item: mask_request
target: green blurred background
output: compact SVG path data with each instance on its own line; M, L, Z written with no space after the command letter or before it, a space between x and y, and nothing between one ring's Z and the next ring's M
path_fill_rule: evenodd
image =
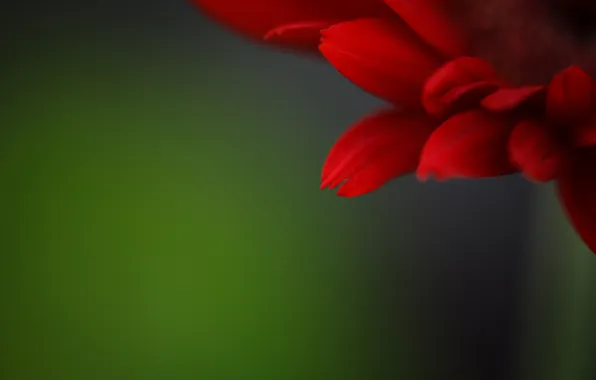
M320 167L331 144L346 126L380 104L348 83L331 68L310 59L269 51L219 29L182 1L121 1L10 4L2 16L4 43L0 153L1 209L0 274L0 380L172 379L229 380L268 379L539 379L544 380L591 379L596 377L594 316L596 261L567 224L548 186L538 188L518 178L421 184L407 177L361 199L342 199L318 189Z

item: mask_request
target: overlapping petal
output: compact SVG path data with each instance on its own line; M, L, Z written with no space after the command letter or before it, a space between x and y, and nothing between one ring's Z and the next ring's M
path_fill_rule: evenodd
M323 23L330 24L363 17L372 17L392 13L383 0L228 0L189 0L217 21L240 33L260 40L267 34L276 36L272 41L289 47L317 51L319 29L313 28L302 28L298 39L292 34L269 33L274 30L296 31L297 26L308 24L313 25Z
M572 66L567 69L554 76L548 86L546 96L546 105L549 118L560 123L568 124L574 124L583 121L589 116L593 102L593 94L594 84L590 76L580 68L576 66Z
M567 151L550 125L535 121L528 120L520 122L516 125L509 139L509 152L511 160L515 165L519 167L523 174L528 178L538 182L546 182L558 177L565 167L565 163L567 156Z
M419 35L430 45L434 47L446 57L456 57L466 54L466 39L458 25L447 15L446 8L450 5L443 0L385 0L388 5Z
M539 85L537 86L526 86L518 87L502 88L487 96L482 100L481 105L484 108L492 112L498 113L511 111L526 104L536 100L535 104L540 104L544 98L545 86Z
M324 31L320 51L336 69L358 86L375 95L400 105L412 108L420 108L420 99L423 82L441 65L440 57L434 52L400 20L393 18L368 18L337 24Z
M583 151L571 167L562 174L558 181L558 191L560 200L572 224L577 232L589 248L596 253L596 196L596 177L594 174L596 171L596 154L592 151Z
M496 117L483 110L472 110L455 115L442 124L430 137L423 149L417 175L421 180L425 180L432 176L440 180L451 178L484 178L504 175L513 173L517 170L511 165L507 154L507 142L513 125L511 120Z
M490 64L481 59L473 57L461 57L448 62L435 71L425 83L422 95L422 103L429 114L439 118L445 117L454 112L478 105L484 97L498 89L501 83L495 71Z
M427 118L424 114L405 112L394 109L382 111L366 118L357 123L342 135L332 148L323 167L321 188L341 186L338 191L338 195L349 197L361 195L373 191L397 176L413 172L418 165L421 150L425 142L436 126L434 122Z
M554 76L548 85L513 87L502 81L490 65L481 59L466 56L466 41L447 8L451 3L441 0L190 0L208 15L239 33L276 45L312 52L321 52L336 69L362 89L402 107L379 112L356 123L333 146L323 169L321 187L339 188L338 195L351 197L371 192L395 177L415 171L422 180L434 175L439 180L456 177L482 178L506 175L521 170L526 177L539 182L557 180L560 199L575 229L591 250L596 253L596 124L596 85L590 76L577 66L570 67ZM436 120L446 120L439 127ZM523 122L515 120L523 114Z

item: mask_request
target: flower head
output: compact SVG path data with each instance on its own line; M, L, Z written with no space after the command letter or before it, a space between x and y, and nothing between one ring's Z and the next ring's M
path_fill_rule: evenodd
M557 181L560 198L573 225L588 246L596 252L596 132L596 85L582 67L596 70L596 52L583 48L577 30L560 26L567 22L569 12L582 8L583 1L489 0L482 2L475 0L264 0L250 2L239 0L192 0L199 8L236 31L269 44L319 55L335 67L341 74L366 91L388 102L390 106L358 121L341 136L330 151L322 171L322 188L338 188L338 196L357 196L376 190L391 179L414 172L419 179L482 178L501 176L518 172L536 182ZM551 47L530 40L537 30L550 37ZM534 15L529 28L523 28L523 13ZM490 11L496 15L488 21L481 16ZM596 12L596 7L586 5L585 12ZM508 11L515 19L504 22ZM544 61L546 53L552 53L552 59ZM511 25L517 34L503 28Z

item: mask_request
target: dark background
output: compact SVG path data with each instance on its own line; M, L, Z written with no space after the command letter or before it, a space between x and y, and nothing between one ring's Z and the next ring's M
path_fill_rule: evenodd
M383 103L363 93L324 63L255 45L209 22L185 1L120 1L6 3L1 13L2 69L0 157L0 379L327 379L525 379L558 380L594 378L596 338L594 296L596 262L565 221L549 185L536 186L516 176L492 180L419 184L411 176L397 180L379 191L356 199L343 199L318 189L321 167L330 146L347 126Z

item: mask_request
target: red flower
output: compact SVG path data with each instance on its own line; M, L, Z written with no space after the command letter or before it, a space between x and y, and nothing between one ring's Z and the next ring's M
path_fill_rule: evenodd
M579 234L592 251L596 251L596 175L596 115L593 110L596 99L595 84L588 74L575 65L556 75L544 90L545 100L542 104L543 110L527 118L516 125L510 137L509 146L511 161L517 165L528 178L540 182L556 180L560 199L570 220Z
M200 8L220 22L243 34L277 46L319 54L356 85L394 105L365 118L347 130L331 149L322 172L322 187L339 188L338 195L357 196L373 191L395 177L415 172L421 180L433 176L440 180L454 177L483 178L521 172L530 179L540 182L556 180L562 202L577 231L590 248L596 252L596 202L591 199L596 191L596 140L595 85L587 74L577 67L571 67L555 76L547 85L515 86L502 79L489 63L479 58L466 56L468 40L444 11L440 0L191 0Z

